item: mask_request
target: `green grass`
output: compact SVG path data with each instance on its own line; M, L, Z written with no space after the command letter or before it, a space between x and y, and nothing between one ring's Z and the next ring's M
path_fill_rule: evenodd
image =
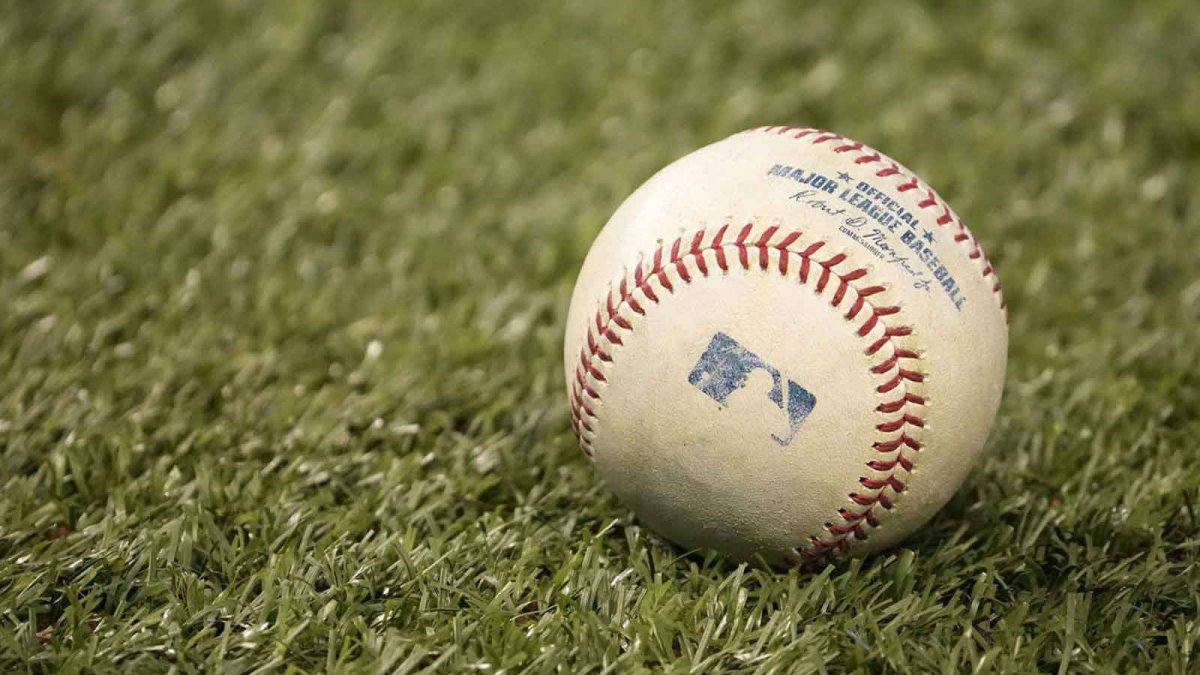
M1200 666L1200 204L1200 18L1192 1L949 3L705 3L361 2L341 11L324 2L8 2L0 18L0 672L195 671L686 672L1195 672ZM813 572L760 570L683 552L653 537L597 483L570 435L560 371L561 337L571 282L593 236L626 194L671 158L748 126L776 123L819 125L879 147L920 172L956 206L995 259L1011 305L1009 384L987 456L949 506L901 549Z

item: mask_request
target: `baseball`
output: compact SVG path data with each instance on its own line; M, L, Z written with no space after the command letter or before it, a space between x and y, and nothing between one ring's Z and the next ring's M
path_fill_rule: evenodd
M681 158L652 176L621 205L599 234L582 267L570 305L563 355L572 423L580 445L602 479L645 525L687 549L715 549L740 560L762 560L776 564L870 553L895 544L922 526L954 494L982 450L1001 398L1006 364L1007 321L999 280L980 245L940 196L904 166L865 145L826 131L793 127L762 127L733 135Z

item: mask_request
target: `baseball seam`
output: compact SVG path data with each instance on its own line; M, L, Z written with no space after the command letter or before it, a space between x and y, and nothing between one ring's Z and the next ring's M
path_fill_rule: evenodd
M858 157L853 160L856 165L883 164L882 168L875 171L874 175L879 178L892 178L899 181L896 191L901 193L916 190L925 197L916 204L919 208L939 213L934 222L941 228L952 224L957 230L952 237L955 242L967 249L967 257L978 265L984 279L992 284L992 294L1007 319L1007 306L1000 281L979 242L966 227L962 220L935 191L914 175L905 172L895 160L863 144L834 133L819 129L782 126L765 126L750 129L742 133L769 133L806 141L815 146L835 142L831 148L834 153L857 153Z
M735 266L743 270L775 271L783 277L797 278L840 310L849 302L842 318L856 326L855 334L866 342L865 352L877 395L885 399L874 410L885 418L874 426L879 435L871 447L872 459L865 464L869 474L859 478L859 489L849 494L848 505L837 510L837 518L825 524L822 533L811 535L806 545L794 549L801 557L816 558L848 550L853 540L866 540L869 529L881 527L880 514L893 509L922 446L918 437L925 424L921 409L928 405L928 399L915 390L925 378L919 352L909 344L914 329L900 323L900 305L879 305L872 298L888 290L887 284L869 284L867 267L844 271L835 269L849 257L844 252L820 258L828 243L819 239L801 246L802 231L795 229L780 236L780 226L772 225L753 238L753 223L743 226L733 241L725 240L731 224L725 223L708 241L706 229L664 245L661 241L648 262L643 258L610 290L590 321L572 381L570 404L571 425L583 451L591 460L602 390L613 363L615 350L634 329L634 322L662 300L659 293L673 294L677 283L690 284L695 276L709 277L714 267L725 275Z

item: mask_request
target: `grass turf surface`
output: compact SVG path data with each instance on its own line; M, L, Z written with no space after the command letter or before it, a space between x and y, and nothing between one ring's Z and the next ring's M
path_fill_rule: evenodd
M1188 672L1198 667L1200 406L1200 219L1194 191L1200 147L1200 23L1191 3L1032 1L961 11L948 3L855 5L680 3L360 3L342 11L317 3L4 3L0 44L0 671L288 670L721 672L914 671ZM901 549L810 573L765 571L680 552L644 531L593 479L568 430L559 349L572 278L596 230L631 189L675 156L748 126L775 123L823 125L901 158L941 190L985 244L1007 286L1012 340L1008 388L987 456L949 506Z

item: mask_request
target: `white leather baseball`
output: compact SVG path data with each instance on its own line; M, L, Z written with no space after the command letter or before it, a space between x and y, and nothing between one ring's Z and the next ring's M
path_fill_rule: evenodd
M692 152L657 173L623 203L602 230L586 258L571 301L564 354L572 422L582 447L608 485L648 526L686 548L714 548L740 559L762 558L773 563L819 559L838 553L863 554L895 544L926 522L958 489L984 444L1002 395L1007 349L1006 313L998 279L978 243L939 196L904 167L860 143L816 129L762 126Z

